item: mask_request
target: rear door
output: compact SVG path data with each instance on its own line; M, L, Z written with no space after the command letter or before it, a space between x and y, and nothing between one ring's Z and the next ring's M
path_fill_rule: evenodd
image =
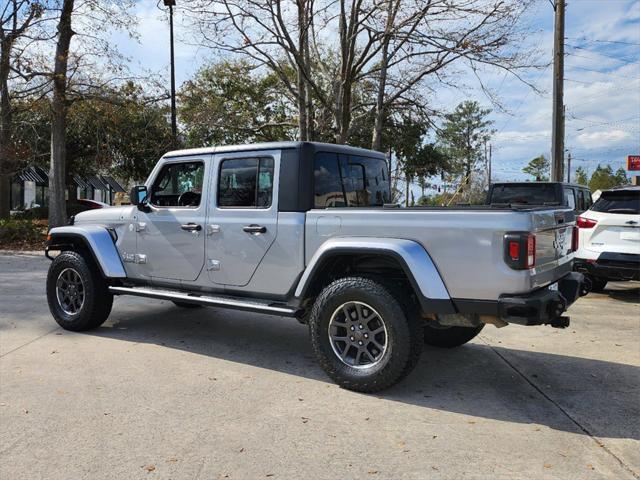
M640 254L640 190L618 190L603 192L598 200L584 216L597 222L592 228L591 235L584 247L592 251L605 252Z
M212 282L220 285L243 286L248 284L261 261L273 243L277 235L278 209L278 182L274 180L279 178L280 158L280 151L259 151L215 155L214 163L216 172L213 183L215 191L213 205L207 221L206 262L209 277Z

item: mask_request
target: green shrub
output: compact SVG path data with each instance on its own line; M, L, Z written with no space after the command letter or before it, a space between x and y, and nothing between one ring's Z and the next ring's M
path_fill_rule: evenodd
M31 244L40 242L44 240L45 228L42 224L29 220L8 219L10 220L0 220L0 245L11 244Z

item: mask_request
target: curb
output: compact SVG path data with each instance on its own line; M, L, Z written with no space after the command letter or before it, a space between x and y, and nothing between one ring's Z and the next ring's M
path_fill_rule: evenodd
M0 255L23 256L44 256L44 251L36 250L35 251L31 250L12 250L0 249Z

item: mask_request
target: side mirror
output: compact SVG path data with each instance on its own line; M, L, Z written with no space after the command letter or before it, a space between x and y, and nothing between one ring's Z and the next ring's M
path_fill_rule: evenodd
M130 200L131 204L141 206L146 203L148 194L146 185L137 185L132 188L130 192Z

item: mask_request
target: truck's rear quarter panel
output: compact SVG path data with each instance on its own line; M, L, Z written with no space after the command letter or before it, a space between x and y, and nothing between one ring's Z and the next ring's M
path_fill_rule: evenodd
M338 208L308 211L306 221L305 255L307 263L315 252L328 238L345 236L352 237L364 236L383 238L399 238L413 240L421 244L432 258L445 284L451 298L460 299L497 300L499 295L525 293L553 282L571 270L570 254L557 259L554 246L556 222L553 209L536 211L525 211L481 209L397 209L375 208L367 209ZM537 252L540 256L540 262L532 270L513 270L504 262L504 233L539 231L541 236Z

